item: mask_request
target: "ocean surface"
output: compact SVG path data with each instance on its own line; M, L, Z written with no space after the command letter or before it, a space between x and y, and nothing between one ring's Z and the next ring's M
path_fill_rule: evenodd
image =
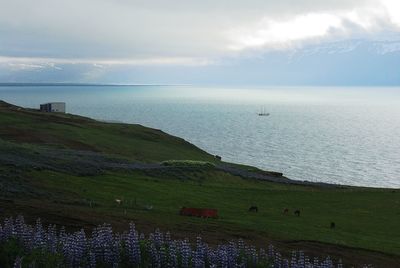
M135 123L159 129L171 134L184 138L212 154L218 154L226 161L248 164L265 169L283 172L287 177L298 180L304 180L363 186L400 188L400 88L357 88L301 87L285 88L281 87L251 88L222 88L183 86L1 86L0 90L0 99L21 106L38 108L40 103L55 101L67 102L67 112L91 117L96 119ZM271 116L257 116L263 107Z

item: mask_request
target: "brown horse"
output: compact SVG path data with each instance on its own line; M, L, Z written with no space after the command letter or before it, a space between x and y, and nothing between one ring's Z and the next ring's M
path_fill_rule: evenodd
M285 215L289 213L289 209L287 208L286 207L283 211L283 215L284 213Z

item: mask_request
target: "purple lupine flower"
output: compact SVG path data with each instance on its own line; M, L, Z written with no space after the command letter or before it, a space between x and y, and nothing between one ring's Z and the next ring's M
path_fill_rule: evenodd
M23 216L19 215L15 220L14 229L16 238L19 239L21 238L25 228L24 227L25 224Z
M261 262L266 262L267 260L267 254L264 248L260 248L259 253L259 258Z
M318 267L319 267L319 262L318 257L314 257L313 266Z
M85 234L83 230L80 231L66 236L65 240L62 246L62 252L68 264L73 267L78 267L81 263L85 261L86 254L87 242Z
M66 231L64 226L62 226L59 233L58 238L60 244L63 244L65 241L67 237Z
M94 252L93 251L89 251L89 267L92 268L96 268L96 256Z
M23 216L20 215L16 218L15 223L15 235L17 239L22 245L23 249L28 251L32 249L33 245L33 229L25 223Z
M337 268L343 268L342 260L340 258L337 265Z
M54 225L49 225L48 228L48 230L45 236L46 236L46 246L48 251L53 254L57 252L58 239L57 236L56 226Z
M168 263L168 267L178 267L178 261L177 250L176 241L171 241L169 244L169 250Z
M226 248L226 246L221 246L220 248L219 246L218 254L217 252L219 259L219 265L223 268L227 268L229 264L228 261L228 254Z
M118 267L119 264L121 260L120 252L121 253L120 249L122 244L121 240L121 236L117 234L115 236L114 234L113 245L113 249L112 247L113 253L113 267Z
M46 244L45 237L45 231L41 222L40 218L38 218L36 222L35 230L34 231L33 244L33 248L42 249L44 249Z
M299 253L299 257L297 263L297 267L300 268L305 268L305 256L303 251L300 251Z
M101 245L103 246L103 260L107 265L111 265L113 262L113 254L112 250L111 245L107 244L108 241L104 243L106 244Z
M189 262L191 255L191 250L187 240L183 240L181 246L181 260L182 258L181 265L184 268L190 267L189 266Z
M324 261L325 264L327 268L332 268L333 267L333 263L330 257L328 256Z
M134 265L139 265L141 262L141 256L139 240L138 233L135 228L135 225L132 223L130 223L130 227L129 232L127 236L126 246L128 258L129 258L129 262Z
M220 246L218 246L212 249L210 249L209 258L211 259L212 263L217 265L218 267L220 260L220 258L218 253L219 253Z
M204 249L202 243L201 237L198 236L196 240L196 249L193 255L193 267L196 268L201 268L205 266L204 257Z
M251 264L252 266L256 266L258 262L258 259L257 252L254 246L252 246L249 248L249 252Z
M228 265L229 267L233 267L237 262L238 256L239 258L239 253L238 246L232 241L230 241L227 248L228 260Z
M160 263L161 267L166 267L168 264L167 258L168 259L167 253L167 249L165 245L163 246L161 246L160 250L159 248L160 259Z
M17 256L15 260L14 265L13 267L16 268L22 268L22 258L18 256Z
M161 267L160 256L160 255L154 242L155 241L150 241L150 244L148 248L148 253L151 258L150 262L151 260L152 267Z
M289 266L289 261L286 259L284 259L282 264L282 268L294 268L291 266Z
M11 218L7 218L4 220L3 233L3 240L5 241L12 237L13 236L15 232L14 230L14 226L13 219Z
M290 262L290 267L293 268L297 268L297 262L298 264L297 255L295 251L292 251Z
M5 240L4 236L4 232L2 224L0 222L0 242L3 242Z
M274 247L273 245L269 245L268 250L268 256L271 260L272 259L275 257L275 252Z
M312 264L311 266L310 260L308 256L305 256L305 267L308 268L312 268Z
M122 235L114 234L110 225L101 225L93 230L91 238L87 238L83 230L68 235L63 227L58 234L54 224L44 228L39 219L34 227L26 224L20 215L15 221L11 218L4 219L4 225L0 224L0 244L10 239L15 239L28 255L34 249L39 249L51 253L61 254L65 261L63 265L70 267L96 267L97 265L111 267L117 267L121 262L120 251L125 250L124 256L128 257L129 263L135 266L141 265L143 261L153 267L233 267L238 268L263 266L272 261L274 267L331 268L335 267L332 260L328 257L320 261L316 257L312 265L307 256L301 251L292 253L290 261L282 258L280 253L270 246L267 253L261 248L258 252L255 247L246 245L240 240L236 243L232 241L226 244L211 248L198 237L196 241L196 245L193 251L188 240L171 241L170 234L164 234L157 229L146 241L143 234L139 235L132 223L129 232ZM145 244L144 248L147 252L148 259L142 260L143 256L141 250L140 241ZM336 267L344 267L340 259ZM16 268L20 261L17 257L16 262Z
M171 235L169 231L167 231L167 233L165 235L165 244L169 244L168 245L170 244L172 240L171 239Z
M157 249L161 249L160 248L163 243L163 235L160 231L159 229L156 229L153 235L153 240L155 245Z
M103 224L95 229L92 233L92 238L90 242L91 249L95 254L96 260L105 264L111 266L118 260L119 262L119 249L116 253L114 242L115 239L113 233L111 226L107 225L108 224Z
M275 253L274 264L274 268L281 268L282 263L281 254L278 252Z

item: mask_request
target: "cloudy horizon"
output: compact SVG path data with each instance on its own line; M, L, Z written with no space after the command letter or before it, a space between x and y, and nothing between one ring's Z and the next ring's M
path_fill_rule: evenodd
M400 78L395 70L400 66L400 3L394 0L315 1L311 0L293 1L187 1L146 1L68 0L52 1L0 0L0 82L67 82L112 83L149 83L238 84L329 85L400 85Z

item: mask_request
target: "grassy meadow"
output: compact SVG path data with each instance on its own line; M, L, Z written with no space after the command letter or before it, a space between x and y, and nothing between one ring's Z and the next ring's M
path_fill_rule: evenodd
M106 222L121 230L127 229L129 222L134 221L139 229L149 233L157 227L165 231L169 230L177 236L193 238L200 233L211 245L232 239L242 238L258 246L267 246L270 242L288 253L294 249L302 249L310 255L330 255L356 265L364 263L383 263L389 267L400 262L400 190L353 187L322 187L310 185L295 185L256 180L233 175L217 168L219 161L209 154L182 139L168 135L159 130L150 129L139 125L111 124L73 115L46 114L0 103L0 204L2 217L23 214L29 221L41 217L45 223L54 223L71 229L88 228ZM163 168L113 169L102 169L98 155L126 162L162 163ZM219 219L207 219L180 216L178 212L182 206L212 208L218 209ZM75 156L83 151L92 153L96 157L87 169L99 166L96 171L85 174L76 171L81 162ZM64 155L50 164L46 159L53 157L54 151ZM258 206L258 213L248 212L249 206ZM299 218L293 214L296 209L301 211ZM65 156L65 149L75 153ZM181 165L177 160L190 160ZM282 213L285 208L289 208L289 214ZM331 222L335 222L335 229L330 228ZM59 169L64 165L71 169ZM122 200L121 204L116 203L116 199Z

